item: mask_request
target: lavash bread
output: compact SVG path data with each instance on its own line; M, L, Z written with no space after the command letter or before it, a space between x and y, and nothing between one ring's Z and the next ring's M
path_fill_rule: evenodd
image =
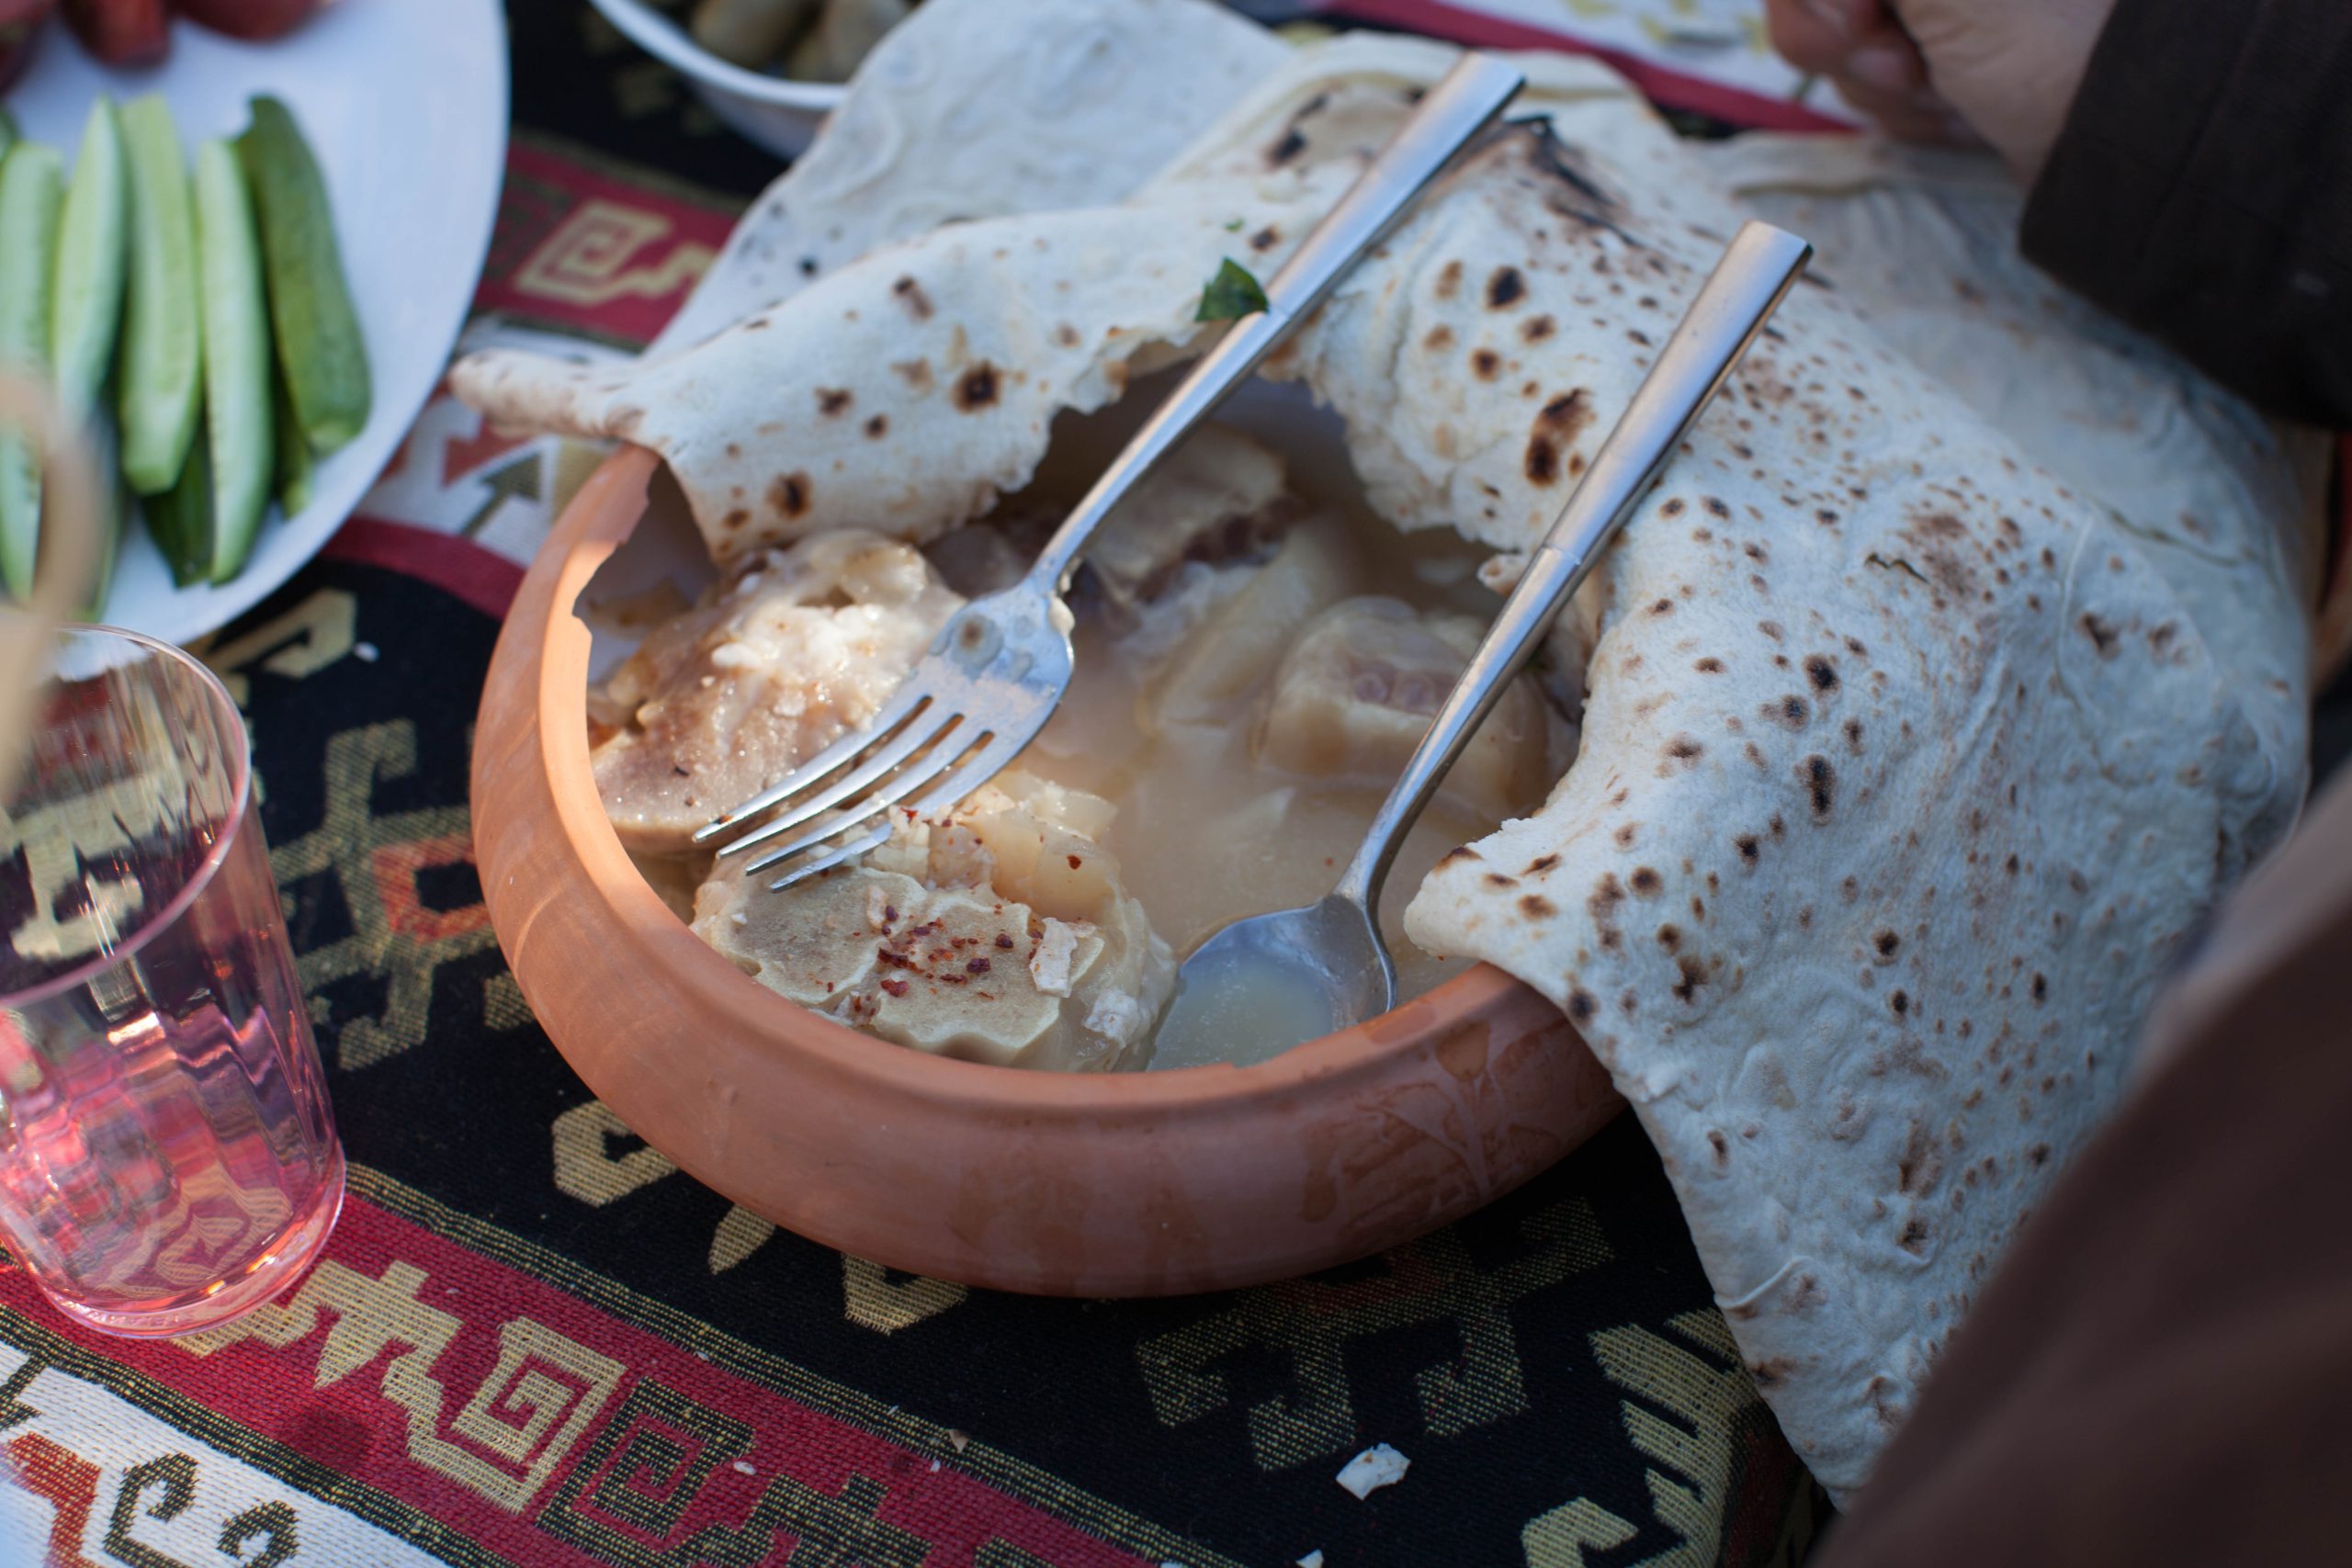
M1271 116L1279 159L1216 140L1122 205L952 224L865 254L684 350L624 366L568 364L534 352L497 349L466 356L451 372L456 393L502 425L630 441L660 454L679 483L714 558L724 566L814 533L857 526L920 541L978 515L1033 475L1058 412L1090 412L1116 399L1132 378L1182 356L1198 338L1200 285L1230 254L1271 273L1376 150L1408 95L1442 73L1452 51L1413 40L1363 39L1284 55L1284 71L1247 96L1221 124L1252 129ZM1577 61L1531 61L1530 107L1634 104L1612 76ZM938 13L968 18L971 6L941 4L891 36L923 42ZM721 292L738 298L758 291L730 280Z
M1418 942L1498 963L1567 1010L1656 1141L1741 1352L1795 1447L1836 1495L1859 1486L2006 1241L2115 1096L2159 973L2199 915L2290 819L2300 792L2309 500L2288 446L2182 444L2233 468L2235 501L2198 515L2208 554L2256 564L2213 589L2174 553L2175 524L2129 513L2177 493L2161 481L2097 493L2050 470L2056 441L2019 442L1867 322L1871 233L1826 252L1571 609L1569 645L1591 647L1582 750L1544 808L1454 854L1424 883L1407 917ZM469 361L458 388L496 415L621 434L665 450L722 555L730 532L769 542L854 524L921 538L959 522L1035 467L1052 412L1113 394L1123 372L1183 347L1200 282L1227 248L1270 269L1448 55L1407 40L1351 39L1288 59L1180 158L1117 208L956 226L847 265L739 333L610 386L539 362ZM1453 525L1508 556L1541 535L1743 209L1608 73L1581 62L1537 62L1552 127L1501 134L1346 283L1269 372L1302 379L1340 412L1372 505L1401 527ZM820 424L816 391L872 367L872 318L916 267L947 344L1027 374L984 419L941 389L891 405L892 462L865 465ZM817 479L810 492L729 530L728 440ZM2052 353L2099 378L2101 344L2057 318L2039 329L2079 344ZM1099 67L1145 79L1175 62L1150 50ZM2260 428L2209 387L2220 427ZM1069 265L1071 252L1100 243L1116 266Z
M876 248L958 220L1102 205L1125 197L1143 176L1177 154L1244 90L1276 67L1289 51L1271 35L1220 6L1197 0L928 0L920 24L895 28L865 60L847 96L813 145L745 213L701 284L652 344L648 357L667 357L788 298L811 280Z
M2269 604L2307 600L2323 567L2326 519L2319 505L2335 445L2324 433L2275 426L2162 345L2102 312L2024 262L2016 243L2023 195L1992 161L1868 139L1750 135L1690 150L1745 205L1810 237L1837 272L1843 295L1890 344L1931 372L2044 468L2108 506L2190 609L2225 667L2267 754L2285 769L2301 768L2305 754L2311 650L2302 638L2239 637L2223 630Z
M953 225L863 258L686 352L645 366L572 367L515 350L469 355L451 374L458 394L505 423L628 440L661 454L679 483L714 559L722 565L812 534L860 526L920 543L979 514L1034 473L1057 412L1094 410L1114 400L1151 354L1191 339L1201 284L1234 239L1224 226L1236 216L1261 224L1289 216L1288 207L1219 197L1218 200L1048 214ZM1332 200L1345 180L1326 174L1312 196Z

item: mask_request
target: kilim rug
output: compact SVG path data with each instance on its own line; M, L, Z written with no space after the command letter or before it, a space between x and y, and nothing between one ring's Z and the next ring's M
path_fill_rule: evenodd
M792 1564L797 1568L1286 1563L1319 1548L1329 1563L1768 1562L1807 1531L1804 1478L1736 1359L1651 1149L1629 1122L1475 1219L1362 1266L1251 1292L1159 1303L1044 1302L897 1274L784 1234L682 1176L590 1097L534 1023L497 952L470 862L466 768L475 697L517 569L463 536L368 521L210 650L251 718L266 830L354 1177L328 1256L289 1296L217 1334L177 1342L115 1342L66 1324L14 1269L0 1274L0 1443L53 1509L53 1562L286 1563ZM1412 1460L1405 1481L1360 1503L1332 1480L1349 1456L1379 1440Z
M112 1341L67 1325L13 1268L0 1273L0 1443L50 1511L49 1561L62 1564L462 1563L1035 1568L1039 1564L1396 1564L1760 1563L1792 1560L1815 1527L1811 1488L1737 1363L1654 1156L1630 1122L1474 1220L1362 1266L1255 1291L1155 1303L1027 1300L896 1273L784 1234L679 1174L590 1096L535 1024L495 946L471 863L466 764L481 680L520 568L600 452L568 442L507 440L438 398L355 522L319 562L208 649L251 720L266 826L354 1178L328 1256L288 1296L216 1336L168 1344ZM669 75L619 44L582 5L514 5L517 136L472 343L548 337L622 351L648 339L680 302L773 163L723 134ZM1350 1456L1379 1441L1411 1459L1407 1479L1360 1502L1332 1479Z
M46 1509L48 1562L66 1565L513 1563L567 1568L789 1564L796 1568L1075 1568L1079 1564L1357 1565L1756 1565L1795 1562L1823 1510L1736 1360L1653 1153L1629 1121L1474 1219L1361 1266L1240 1293L1151 1303L1032 1301L893 1272L784 1234L679 1174L590 1096L535 1024L497 950L471 863L466 766L480 682L522 562L601 453L570 442L508 440L437 398L364 509L320 561L208 649L250 718L272 853L354 1175L328 1256L288 1297L213 1337L166 1344L110 1341L66 1324L13 1268L0 1269L0 1441ZM618 352L650 337L711 260L737 209L775 169L575 0L514 0L517 136L472 343L548 338ZM1410 1458L1406 1479L1359 1502L1332 1480L1350 1455L1382 1441ZM1380 1L1356 8L1390 25L1458 9Z

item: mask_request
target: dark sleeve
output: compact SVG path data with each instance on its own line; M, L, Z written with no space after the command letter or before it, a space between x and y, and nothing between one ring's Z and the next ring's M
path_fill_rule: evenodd
M2062 132L2028 202L2021 240L2028 256L2067 285L2163 341L2272 414L2310 423L2352 428L2352 4L2345 0L2117 0Z
M2352 777L2314 802L2303 825L2233 902L2193 965L2156 1007L2152 1075L2035 1212L1927 1382L1918 1407L1820 1553L1820 1568L2258 1568L2352 1562Z

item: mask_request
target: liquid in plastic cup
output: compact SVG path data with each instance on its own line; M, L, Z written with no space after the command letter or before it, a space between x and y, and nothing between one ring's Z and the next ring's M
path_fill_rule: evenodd
M0 784L0 1228L10 1254L61 1311L99 1330L124 1336L174 1336L217 1327L292 1285L323 1247L342 1204L345 1168L253 795L248 739L237 707L210 671L177 649L129 632L81 626L57 634L27 754Z

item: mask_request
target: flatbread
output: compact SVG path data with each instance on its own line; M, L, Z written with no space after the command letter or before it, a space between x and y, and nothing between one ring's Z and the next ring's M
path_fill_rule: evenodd
M1279 223L1294 208L1224 192L1207 199L956 224L863 258L684 354L635 367L578 367L509 349L470 355L451 372L456 393L504 424L628 440L661 454L680 485L714 559L722 565L813 534L859 526L920 542L978 515L1027 480L1046 450L1055 413L1098 409L1119 396L1132 375L1192 338L1201 287L1235 238L1227 226ZM1343 170L1299 185L1314 198L1335 199Z
M531 352L499 348L466 356L451 372L456 394L503 426L628 441L660 453L680 484L714 559L723 565L815 533L857 526L921 541L978 515L1033 475L1057 412L1094 411L1118 397L1133 377L1185 355L1203 334L1195 318L1204 282L1230 256L1271 275L1385 139L1408 97L1446 68L1453 51L1419 41L1364 38L1282 55L1285 70L1235 107L1223 124L1248 132L1269 124L1268 151L1230 152L1232 129L1119 206L954 224L867 254L682 351L625 366L572 364ZM1529 107L1615 109L1606 123L1651 123L1623 84L1587 62L1532 60ZM730 243L716 299L763 293L752 259ZM939 14L960 17L970 8L944 0L891 38L928 38Z
M2290 821L2302 788L2311 499L2301 454L2211 387L2177 377L2184 440L2140 444L2147 473L2125 484L2120 439L2085 458L2048 429L2021 441L2001 420L2052 424L2049 404L1992 390L1981 357L1951 386L1905 288L1949 288L1949 276L1878 262L1934 246L1920 207L1824 229L1834 239L1570 610L1568 645L1591 648L1581 751L1544 808L1451 856L1412 899L1408 928L1431 951L1493 960L1566 1009L1656 1141L1742 1355L1792 1442L1834 1495L1859 1486L2010 1235L2114 1099L2157 977L2201 912ZM1420 42L1355 37L1288 57L1187 151L1115 207L957 225L863 258L705 349L608 385L513 358L462 367L459 390L499 414L632 435L668 456L723 555L730 532L768 543L853 524L921 538L958 523L1035 468L1053 412L1105 400L1131 370L1186 349L1201 280L1230 247L1270 270L1450 56ZM1372 504L1399 527L1453 526L1509 558L1537 542L1746 209L1708 166L1596 65L1532 62L1550 127L1509 130L1441 187L1269 365L1336 408ZM911 340L934 367L933 393L890 397L890 461L862 462L854 423L826 427L818 389L888 388L886 344ZM2147 394L2110 374L2114 345L2075 316L2014 321L2116 415ZM757 510L765 475L727 469L729 440L814 478L799 506ZM998 369L999 402L983 417L944 390L977 358ZM910 323L894 288L917 277L934 312ZM1165 59L1101 61L1142 81ZM2163 479L2219 459L2224 480ZM2193 493L2194 531L2171 515Z
M1114 202L1204 130L1246 87L1274 68L1289 51L1271 35L1209 0L928 0L919 22L894 28L866 58L820 138L745 214L701 284L652 344L649 357L666 357L788 298L810 281L877 247L959 220ZM1169 62L1168 70L1137 69L1153 58Z

